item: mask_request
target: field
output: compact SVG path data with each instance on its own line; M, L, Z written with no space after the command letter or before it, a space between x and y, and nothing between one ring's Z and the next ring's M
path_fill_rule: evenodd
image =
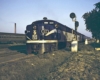
M2 48L0 49L2 53L0 53L0 80L99 80L100 78L100 51L95 51L94 48L93 44L89 45L80 44L79 47L79 51L76 53L71 52L68 48L52 52L47 53L42 55L43 54L39 54L35 55L34 54L26 55L25 50L25 45L19 46L12 46L8 48Z

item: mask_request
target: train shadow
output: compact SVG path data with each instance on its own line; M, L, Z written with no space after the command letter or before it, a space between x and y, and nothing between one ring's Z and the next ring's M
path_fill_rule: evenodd
M11 50L15 50L20 53L23 54L27 54L26 49L26 45L14 45L9 47L7 47Z
M24 45L16 45L8 47L9 49L13 51L14 50L15 50L20 53L23 54L27 55L27 51L26 44ZM33 52L31 54L37 55L37 53Z

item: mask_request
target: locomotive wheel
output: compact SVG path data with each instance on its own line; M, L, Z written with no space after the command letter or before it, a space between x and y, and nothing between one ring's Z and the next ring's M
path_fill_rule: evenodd
M42 52L41 48L39 51L38 49L38 54L44 54L44 52Z
M58 43L55 43L54 51L58 50Z
M51 51L55 51L58 50L58 46L57 43L53 43L55 44L52 44L51 49Z
M31 54L32 50L31 48L31 44L27 44L27 54Z

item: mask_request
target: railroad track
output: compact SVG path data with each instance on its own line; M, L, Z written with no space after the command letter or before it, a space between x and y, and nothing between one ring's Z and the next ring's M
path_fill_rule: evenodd
M12 55L9 57L4 58L6 57L4 57L0 58L0 64L2 64L12 62L16 61L27 58L35 56L33 55L26 55L28 56L24 55L16 54L17 55ZM20 57L19 58L19 56L20 56Z
M14 61L25 58L33 56L34 55L26 55L25 52L26 52L25 45L14 45L7 47L8 46L4 46L4 48L0 48L0 64L8 62ZM21 47L22 47L22 48L21 49Z
M3 48L7 48L12 46L16 46L20 45L18 46L22 45L26 45L23 43L18 43L14 44L0 44L0 49Z
M23 54L15 50L7 50L7 49L3 51L4 50L0 49L1 53L0 51L0 57L5 57L18 54ZM24 50L25 50L25 49L24 48Z

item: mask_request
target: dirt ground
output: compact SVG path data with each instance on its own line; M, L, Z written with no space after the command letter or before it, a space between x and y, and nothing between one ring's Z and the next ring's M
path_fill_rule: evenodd
M24 59L20 59L18 60L5 63L0 64L0 80L100 80L100 51L95 51L93 46L89 45L79 45L79 51L76 53L71 53L69 49L65 49L52 52L41 55L37 54L39 55L30 54L30 55L35 55Z

